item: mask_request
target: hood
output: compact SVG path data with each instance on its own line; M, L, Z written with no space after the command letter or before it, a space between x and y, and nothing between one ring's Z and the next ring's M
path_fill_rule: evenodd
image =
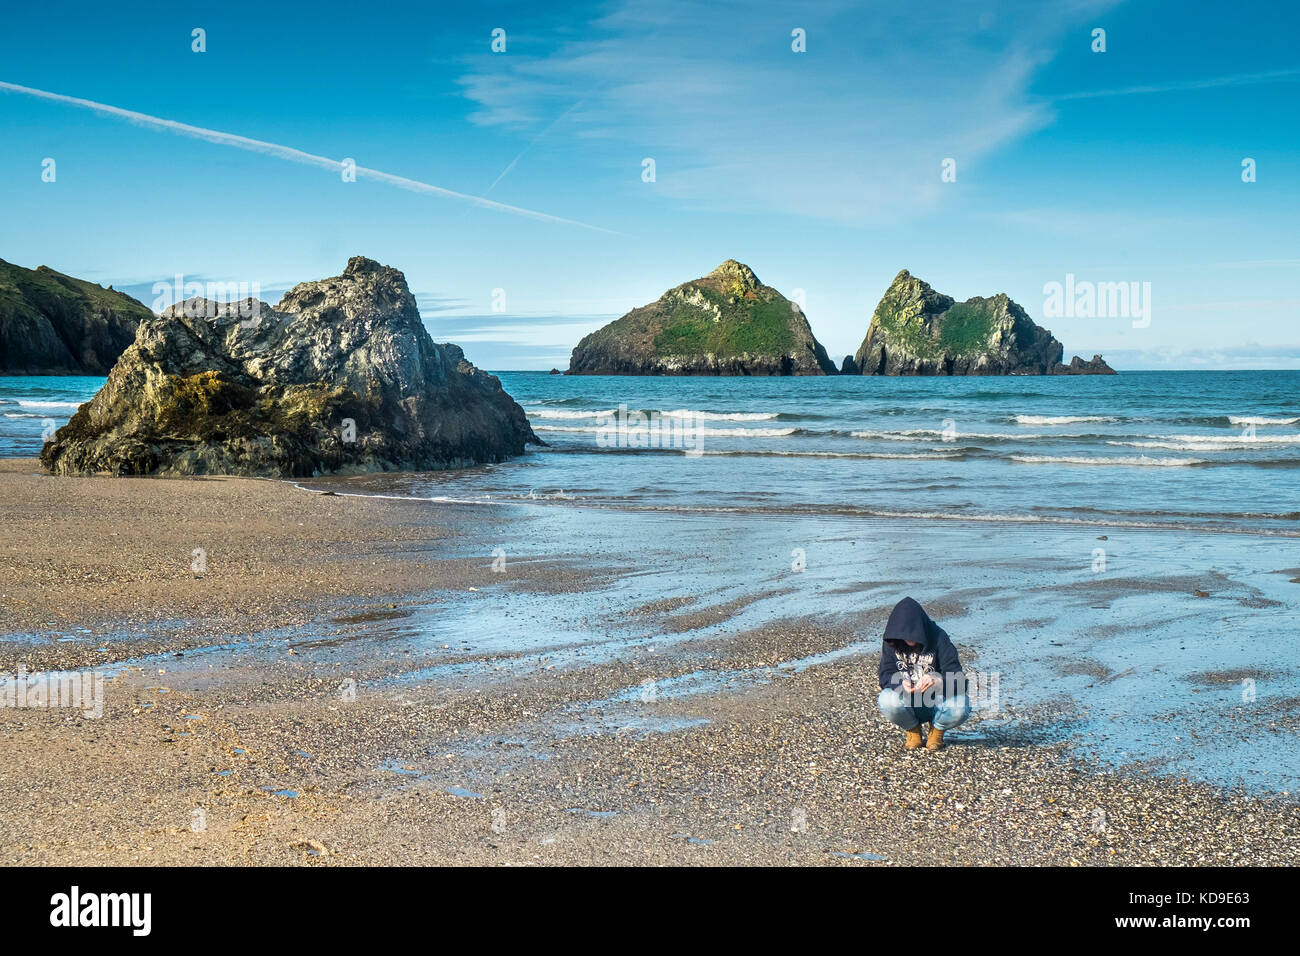
M906 597L893 608L886 625L883 640L898 647L908 641L921 644L928 648L931 643L932 622L920 604L910 597Z

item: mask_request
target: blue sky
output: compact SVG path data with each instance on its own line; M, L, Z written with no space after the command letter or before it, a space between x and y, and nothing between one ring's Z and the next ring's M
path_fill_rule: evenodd
M879 296L902 267L958 299L1006 291L1076 353L1104 352L1117 368L1300 367L1300 56L1294 45L1300 14L1288 5L1107 2L692 3L681 0L621 0L590 4L193 4L182 9L134 3L10 6L0 44L0 82L155 117L160 123L0 88L0 257L30 267L41 264L130 291L149 304L154 283L180 273L191 279L257 282L270 303L295 282L338 274L350 255L363 254L404 270L435 339L461 343L477 365L497 369L562 367L580 335L733 257L789 296L801 289L814 331L835 358L857 349ZM1075 281L1151 283L1151 324L1137 329L1128 317L1044 317L1045 284ZM346 184L337 170L268 147L238 148L217 132L377 170ZM193 28L206 30L206 53L191 51ZM491 52L493 29L505 29L506 52ZM806 31L806 53L791 51L793 29ZM941 182L941 163L956 160L956 182ZM1106 30L1106 52L1092 52L1094 28ZM1242 182L1244 158L1255 159L1257 181ZM56 160L56 181L41 181L44 158ZM655 159L655 182L642 181L643 159ZM495 289L504 290L504 311L493 312ZM383 173L435 188L393 184ZM182 133L169 122L215 133Z

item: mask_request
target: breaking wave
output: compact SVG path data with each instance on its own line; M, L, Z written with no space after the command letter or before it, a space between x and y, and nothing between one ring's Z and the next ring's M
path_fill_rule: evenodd
M1206 464L1208 460L1197 458L1157 458L1144 456L1117 457L1017 455L1010 455L1010 459L1019 462L1031 464L1111 465L1118 466L1161 467L1182 467Z
M1016 415L1011 419L1018 424L1027 425L1058 425L1093 422L1117 422L1118 418L1107 416L1050 416Z

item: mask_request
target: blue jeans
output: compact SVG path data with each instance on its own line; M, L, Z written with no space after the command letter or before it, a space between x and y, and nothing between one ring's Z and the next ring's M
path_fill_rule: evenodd
M900 688L886 688L879 693L878 704L883 717L906 730L911 730L923 723L931 723L934 728L945 731L957 727L969 717L970 705L968 697L964 693L936 701L935 706L919 706L914 703L913 695L904 693Z

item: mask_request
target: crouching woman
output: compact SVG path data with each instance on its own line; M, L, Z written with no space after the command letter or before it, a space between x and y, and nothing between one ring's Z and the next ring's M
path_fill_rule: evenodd
M943 745L944 732L961 725L970 715L970 704L958 653L945 631L931 619L919 603L908 596L898 603L890 614L884 633L879 669L880 694L877 702L883 716L906 731L905 749L917 749L922 747L925 723L930 725L929 736L923 740L927 750L939 750Z

